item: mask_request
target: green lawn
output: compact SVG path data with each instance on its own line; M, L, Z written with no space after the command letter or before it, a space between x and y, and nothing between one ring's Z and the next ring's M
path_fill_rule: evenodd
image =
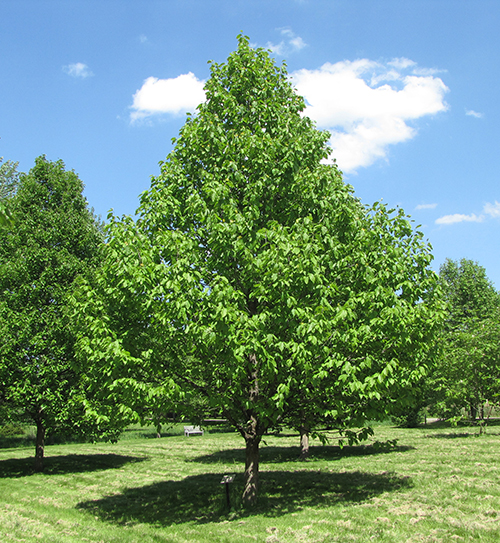
M261 452L261 497L256 508L248 512L240 508L244 454L243 440L233 433L213 433L187 438L174 432L157 440L150 429L127 432L117 444L67 444L46 446L46 473L32 474L32 447L0 448L0 541L89 542L266 542L409 542L500 541L500 427L490 427L486 435L478 436L476 428L432 425L416 429L400 429L383 424L376 427L374 440L381 442L398 439L396 447L363 446L339 448L314 442L311 461L298 463L298 436L267 436ZM223 474L237 474L231 487L232 511L227 511L224 488L220 483Z

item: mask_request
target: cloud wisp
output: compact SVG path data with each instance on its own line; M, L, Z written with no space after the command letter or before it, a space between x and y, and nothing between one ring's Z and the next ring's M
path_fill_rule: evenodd
M494 204L486 203L483 208L483 213L477 216L475 213L469 214L458 214L460 213L446 215L437 219L435 223L439 225L449 225L464 222L482 222L488 218L500 218L500 202L496 201Z
M131 121L134 122L151 116L163 114L169 114L175 116L188 112L194 112L195 108L205 100L204 81L197 78L192 72L174 78L160 79L154 77L150 77L145 80L141 88L134 94L131 117Z
M475 110L466 110L465 114L468 116L471 116L477 118L483 118L484 115L482 113L474 111Z
M85 79L94 75L87 65L83 63L80 62L71 64L63 66L63 71L68 75L75 78Z
M283 39L277 45L271 42L267 42L266 48L271 50L275 54L281 56L287 55L300 50L306 47L307 45L302 38L296 35L291 29L287 28L280 28L280 33Z
M500 202L496 201L495 202L494 204L488 203L486 203L483 209L483 212L490 217L495 218L500 218Z
M290 74L297 91L305 98L308 105L306 114L316 121L318 127L331 131L332 156L344 172L351 173L362 167L369 166L379 159L387 159L389 146L413 139L418 131L410 123L428 115L432 115L448 110L444 97L448 89L441 79L434 75L435 70L423 70L418 68L415 62L403 57L385 63L377 62L366 59L328 63L315 70L302 69Z
M483 222L485 216L481 215L471 214L470 215L464 214L459 214L458 213L454 214L446 215L437 219L434 223L441 225L448 225L463 222Z
M421 204L417 205L415 209L418 210L427 210L434 209L436 208L438 204L436 203L432 203L428 204Z

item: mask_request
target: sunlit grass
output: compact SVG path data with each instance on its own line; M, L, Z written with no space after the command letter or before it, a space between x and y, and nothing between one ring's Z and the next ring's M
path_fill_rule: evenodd
M212 433L184 438L181 426L165 430L159 440L153 428L133 428L116 444L61 444L47 446L45 473L36 475L32 470L33 447L0 448L0 541L89 542L225 542L256 541L267 542L434 542L467 541L496 542L500 540L500 427L490 427L486 435L479 436L475 427L428 426L416 429L400 429L386 425L377 427L374 439L382 442L397 439L397 446L375 448L371 445L341 449L314 442L311 460L305 463L297 461L298 436L267 436L261 452L261 495L257 507L244 511L239 500L242 489L244 452L242 438L232 433ZM231 473L237 474L231 489L232 508L228 511L221 477Z

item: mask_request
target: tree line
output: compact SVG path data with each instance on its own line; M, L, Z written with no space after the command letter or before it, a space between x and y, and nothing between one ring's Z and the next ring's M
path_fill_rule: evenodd
M244 502L251 504L257 499L259 475L259 446L265 433L283 426L295 428L301 435L302 456L307 456L309 436L320 436L323 428L334 428L353 443L370 435L370 421L399 416L409 421L414 410L432 403L447 416L456 416L460 408L493 404L497 398L498 295L478 263L446 261L438 275L431 270L432 249L402 210L361 204L335 164L327 165L329 134L318 130L303 112L306 106L289 81L285 65L277 66L265 50L250 47L248 37L238 36L238 49L222 64L213 63L205 89L207 99L186 122L150 188L140 196L140 205L134 217L110 215L103 225L88 207L80 179L61 162L39 157L30 173L20 175L3 201L4 219L0 231L0 414L4 420L28 418L37 425L36 469L42 469L45 434L66 429L94 439L114 439L133 419L161 424L172 412L198 423L208 412L223 416L244 439L246 452Z

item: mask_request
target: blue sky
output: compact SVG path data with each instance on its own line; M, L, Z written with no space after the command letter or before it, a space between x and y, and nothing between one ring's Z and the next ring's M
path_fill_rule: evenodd
M270 48L278 63L286 61L292 80L309 105L307 112L320 127L331 131L333 154L357 196L368 205L378 200L403 208L421 228L434 249L436 271L445 259L471 258L484 266L490 279L500 288L500 185L497 165L500 148L500 38L500 2L494 0L140 0L1 0L0 45L0 157L19 162L20 171L30 170L36 157L44 153L51 160L61 159L82 178L89 203L104 219L111 208L117 214L134 214L140 193L149 187L150 177L159 173L158 163L166 157L188 111L193 111L203 97L202 84L209 76L208 60L223 62L237 46L236 36L242 31L256 45Z

